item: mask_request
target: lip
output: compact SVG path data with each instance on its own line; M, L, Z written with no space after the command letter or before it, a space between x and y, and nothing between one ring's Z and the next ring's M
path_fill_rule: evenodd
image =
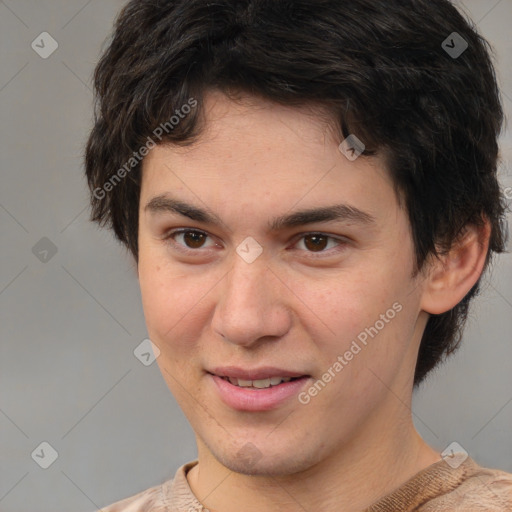
M261 368L257 370L250 370L240 371L241 369L232 369L226 373L224 368L220 374L224 376L249 380L257 380L271 376L294 377L300 377L295 380L287 382L283 382L279 385L261 389L247 388L237 386L232 384L218 375L208 372L207 377L213 381L214 387L222 402L231 408L240 411L261 412L275 409L299 394L302 388L304 388L311 378L310 376L294 372L286 371L273 368Z
M267 366L254 369L245 369L233 366L227 366L223 367L217 367L207 372L220 377L228 377L246 380L259 380L274 377L288 377L293 378L305 376L310 376L302 372L296 372L275 367Z

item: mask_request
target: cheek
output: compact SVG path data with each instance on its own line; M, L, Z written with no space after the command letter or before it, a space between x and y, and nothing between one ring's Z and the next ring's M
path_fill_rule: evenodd
M349 341L363 329L378 320L380 314L390 308L398 292L383 280L383 275L376 271L357 271L352 269L320 278L297 279L293 284L293 289L297 296L302 299L313 315L319 328L324 328L327 335L322 338L327 340L338 339L342 349L342 340Z
M158 343L161 349L172 346L174 350L192 350L195 344L200 337L200 332L206 319L204 307L208 302L208 292L213 290L217 279L199 268L189 268L185 270L177 265L169 265L162 256L147 254L142 254L139 260L139 280L143 307L147 328L151 339Z
M297 281L295 290L298 296L305 299L307 306L315 315L307 314L312 318L308 328L310 339L314 340L321 362L318 367L325 371L331 370L336 376L333 380L332 395L326 394L324 400L329 400L334 396L343 396L351 402L354 394L360 397L373 395L377 373L385 382L397 370L406 352L410 340L414 298L409 295L408 280L402 276L393 274L391 266L377 265L363 269L339 272L321 280L308 278Z
M190 290L186 288L185 278L168 267L163 259L155 252L147 249L140 252L139 261L139 281L143 308L147 327L150 335L157 337L161 340L165 338L165 334L171 331L174 326L190 307L188 303L193 299Z

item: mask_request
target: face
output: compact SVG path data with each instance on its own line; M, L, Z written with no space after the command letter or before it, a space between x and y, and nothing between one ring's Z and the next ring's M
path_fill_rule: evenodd
M399 207L383 161L377 158L348 159L338 148L340 140L310 111L273 105L256 100L235 102L218 93L209 93L204 100L206 126L198 142L187 148L156 146L144 160L139 216L139 278L149 337L161 352L157 360L164 379L196 432L197 440L215 459L233 471L251 474L289 474L304 470L331 457L364 433L378 432L405 408L390 390L411 387L419 339L421 282L413 278L413 246L406 213Z

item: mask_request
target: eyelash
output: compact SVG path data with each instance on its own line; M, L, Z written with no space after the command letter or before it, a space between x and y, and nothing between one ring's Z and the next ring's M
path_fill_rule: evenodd
M177 229L168 232L163 239L177 248L181 252L185 254L196 254L202 249L193 249L187 248L175 242L174 237L179 234L186 233L197 233L205 235L209 237L208 233L197 229L183 228ZM338 242L338 246L334 249L330 249L336 253L342 251L347 243L347 241L321 232L309 232L305 233L301 233L297 241L294 245L307 236L315 235L319 235ZM327 250L323 250L316 253L312 251L305 251L310 253L312 258L326 257L321 254L333 255Z

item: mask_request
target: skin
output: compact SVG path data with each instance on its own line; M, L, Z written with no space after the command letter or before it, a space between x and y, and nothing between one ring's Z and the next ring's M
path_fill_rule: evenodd
M339 140L324 120L310 109L277 106L252 97L231 100L219 92L210 92L204 99L205 129L194 146L156 146L144 160L139 217L139 277L148 334L161 351L157 361L166 382L196 433L199 463L186 475L193 492L210 511L360 511L442 457L418 435L411 418L413 375L421 336L430 313L445 312L461 300L480 275L487 250L489 227L469 228L460 243L444 258L430 261L428 270L413 278L413 245L407 215L399 206L382 157L360 157L351 162L338 150ZM226 364L249 368L271 365L311 375L306 390L346 352L357 335L374 324L396 302L403 307L333 379L305 405L295 397L276 409L262 412L235 411L222 402L206 369ZM269 234L266 226L272 217L300 209L334 205L347 203L376 217L372 226L346 220L319 222ZM148 211L145 206L153 197L165 194L214 212L220 224L211 226L173 213ZM235 250L250 235L264 248L253 263L246 263ZM166 239L172 229L197 229L209 235L199 241L179 234ZM334 237L317 249L310 241L311 231ZM255 455L251 464L242 456L250 445ZM180 248L196 252L186 255Z

